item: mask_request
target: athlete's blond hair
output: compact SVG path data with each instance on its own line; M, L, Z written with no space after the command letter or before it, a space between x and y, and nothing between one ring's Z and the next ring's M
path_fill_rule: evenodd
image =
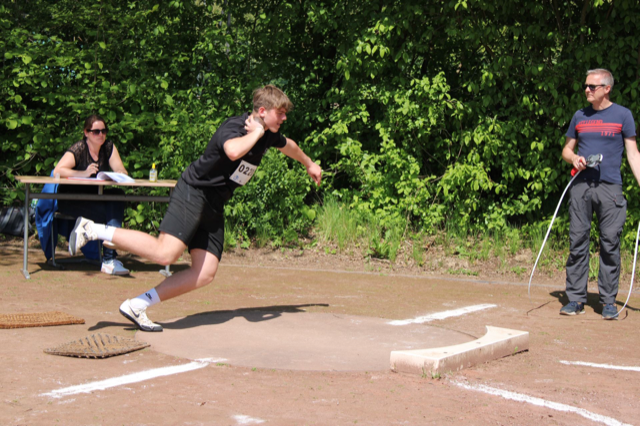
M253 91L253 111L258 112L259 108L263 107L268 110L276 108L277 109L283 108L288 112L293 109L293 104L282 90L273 85L267 85Z

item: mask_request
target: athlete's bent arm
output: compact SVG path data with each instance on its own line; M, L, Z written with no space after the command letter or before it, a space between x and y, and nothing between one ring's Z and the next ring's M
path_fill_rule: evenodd
M227 140L223 145L225 153L231 161L235 161L241 158L248 153L251 149L264 134L265 132L263 125L256 120L254 120L251 115L246 121L245 129L247 130L247 135Z
M571 164L579 171L586 169L586 161L584 157L580 156L575 153L575 149L578 141L574 138L567 137L565 145L562 152L562 157L566 162Z
M319 165L313 162L299 147L292 139L286 138L286 144L283 148L278 148L283 154L301 163L306 168L307 172L314 182L319 186L321 182L322 170Z
M624 139L625 143L625 147L627 154L627 159L635 178L640 186L640 153L637 148L636 137L630 137Z

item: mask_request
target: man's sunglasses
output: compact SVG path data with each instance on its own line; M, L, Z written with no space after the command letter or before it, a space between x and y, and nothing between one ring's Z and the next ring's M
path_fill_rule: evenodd
M598 87L603 87L607 85L603 84L595 85L593 84L583 84L583 89L586 90L587 88L591 91L593 91L597 90Z
M96 136L99 135L101 133L105 135L109 132L108 131L105 127L105 129L92 129L87 131L91 133Z

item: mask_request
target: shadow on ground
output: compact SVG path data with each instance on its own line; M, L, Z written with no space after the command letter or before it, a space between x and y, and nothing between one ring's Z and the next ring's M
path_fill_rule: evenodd
M600 302L600 297L598 293L588 292L587 295L587 301L586 306L591 307L596 313L601 314L602 312L603 306ZM569 300L567 296L565 291L554 291L549 293L551 296L556 298L563 306L569 303ZM626 293L623 301L617 300L616 304L619 310L624 304L624 300L626 300ZM640 309L634 307L630 305L628 305L625 307L631 311L639 311ZM618 296L621 296L620 292Z
M68 258L56 259L59 264L59 268L54 266L48 262L38 262L34 263L40 268L29 273L32 275L42 272L50 272L67 270L92 274L96 272L100 272L100 263L80 257ZM124 263L122 264L134 274L137 272L158 272L164 269L164 266L151 263L144 263L134 259L125 257L118 258ZM186 264L170 265L170 272L175 273L188 269L189 265ZM124 276L121 278L134 278L134 276Z
M305 313L304 308L313 307L329 307L329 304L320 303L316 304L288 305L279 305L231 310L219 311L209 311L190 315L172 322L156 322L164 327L162 328L176 330L189 329L201 326L221 324L230 321L235 318L242 317L249 322L259 322L271 320L279 317L284 313ZM113 322L101 321L88 329L93 331L112 326L131 326L131 323L119 323Z

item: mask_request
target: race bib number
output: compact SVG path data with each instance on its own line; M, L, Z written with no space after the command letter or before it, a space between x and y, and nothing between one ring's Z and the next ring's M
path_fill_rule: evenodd
M243 160L238 167L231 176L230 180L235 182L241 186L246 184L251 178L255 174L256 168L258 167Z

